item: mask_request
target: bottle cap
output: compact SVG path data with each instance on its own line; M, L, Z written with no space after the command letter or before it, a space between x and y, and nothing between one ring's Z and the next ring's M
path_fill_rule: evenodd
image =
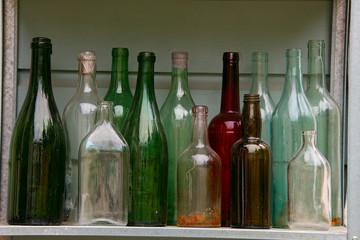
M52 48L51 40L49 38L41 37L36 37L32 39L31 48L37 47L38 48Z
M237 52L224 52L223 55L223 61L239 61L239 53Z
M183 69L187 68L188 57L188 53L186 52L172 52L172 67L175 68Z
M124 56L128 57L129 56L129 52L127 48L113 48L112 51L112 55L113 57L120 56Z
M152 52L140 52L137 58L138 60L138 62L143 61L148 61L155 62L156 58L154 53Z
M96 55L94 51L83 51L78 54L79 69L79 74L87 74L92 73L95 71L96 63Z

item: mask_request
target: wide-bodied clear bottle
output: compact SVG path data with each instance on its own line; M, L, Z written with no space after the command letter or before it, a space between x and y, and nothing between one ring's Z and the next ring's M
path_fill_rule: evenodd
M130 150L124 138L113 123L112 102L103 101L100 106L98 120L95 126L82 142L79 148L79 210L78 208L79 219L78 223L81 225L127 225L128 216L128 170L129 166Z
M180 157L178 161L177 176L177 225L181 227L221 227L221 162L220 158L215 151L211 149L208 138L207 119L208 108L205 106L194 106L192 110L194 119L193 122L191 142L189 146Z
M289 163L288 170L288 222L291 229L325 230L329 229L331 225L331 172L329 163L326 159L317 149L315 145L315 141L316 135L315 131L304 131L302 134L302 145L300 150Z
M62 117L67 139L68 151L68 157L66 165L65 199L64 210L64 221L73 222L77 222L77 211L78 183L78 156L80 143L84 138L93 128L96 122L95 118L97 113L99 104L103 101L99 94L98 95L96 80L96 56L94 51L84 51L79 53L78 57L79 69L79 80L78 87L75 94L66 105Z
M341 120L339 107L328 91L325 86L325 42L322 40L310 40L308 43L308 75L306 87L306 95L312 107L316 120L317 126L316 147L329 162L331 167L332 219L332 226L338 226L342 225L342 179L341 136Z
M316 128L315 118L311 109L311 106L306 97L304 91L303 86L301 66L301 49L286 49L286 56L287 60L286 69L285 82L281 98L273 113L271 123L271 137L272 159L272 227L288 227L287 220L287 206L288 202L287 197L287 167L289 162L301 146L301 131L314 131Z
M126 116L130 108L132 102L133 96L131 92L128 77L128 60L129 52L127 48L112 48L112 68L110 85L108 90L104 98L105 101L113 101L113 113L114 111L113 121L118 130L121 131L122 126Z
M269 90L268 79L268 52L253 52L252 55L252 78L250 90L250 94L259 94L260 100L260 106L262 126L261 131L261 137L267 144L271 145L271 134L270 125L272 114L274 110L275 106Z
M194 102L191 96L188 84L188 75L187 66L188 54L185 52L172 52L172 80L169 93L160 111L161 119L164 126L167 139L169 159L168 182L168 198L167 221L167 225L176 225L177 219L176 204L177 200L176 195L177 194L176 185L177 162L180 156L189 145L191 138L192 117L191 110L194 105Z

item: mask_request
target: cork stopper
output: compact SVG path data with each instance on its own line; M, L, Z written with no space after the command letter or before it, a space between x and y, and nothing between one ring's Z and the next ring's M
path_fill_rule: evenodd
M79 68L79 73L82 74L89 74L95 72L96 62L96 56L95 52L91 51L82 51L84 52L80 52L78 56Z
M175 68L183 69L187 68L188 57L188 53L186 52L173 52L172 55L172 67Z

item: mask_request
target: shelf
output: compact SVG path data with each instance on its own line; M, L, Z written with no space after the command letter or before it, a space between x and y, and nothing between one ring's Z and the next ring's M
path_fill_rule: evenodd
M324 239L331 240L347 240L347 230L343 227L336 227L332 228L328 231L295 231L284 229L256 230L248 229L218 228L213 228L209 229L205 228L193 228L163 227L115 227L85 226L14 226L4 225L0 227L0 235L3 236L79 236L126 237L148 237L167 238L172 237L181 238L216 239L286 239L303 239L309 240L313 239L320 240Z

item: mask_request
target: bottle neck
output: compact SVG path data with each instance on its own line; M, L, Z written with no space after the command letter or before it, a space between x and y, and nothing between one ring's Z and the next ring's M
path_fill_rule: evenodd
M114 56L112 59L112 69L111 76L110 89L115 89L117 93L130 92L130 88L128 78L128 58L127 56L123 56L119 55L121 56Z
M151 101L155 99L154 85L154 62L152 61L141 61L139 62L138 75L136 88L135 97L140 94L141 95L146 95L149 101Z
M262 95L263 93L267 93L269 92L268 81L268 62L264 61L252 61L252 79L251 84L250 93Z
M96 61L90 60L81 60L83 61L79 61L79 83L78 92L83 93L97 93L96 74Z
M304 93L302 78L301 63L301 57L289 57L291 56L287 57L287 63L285 79L284 91L289 94L292 93Z
M112 109L112 103L110 102L102 102L100 105L100 110L98 124L107 123L112 123L113 119L113 113L111 109Z
M42 90L44 92L51 93L52 91L51 80L51 70L50 68L51 64L50 59L51 61L50 55L51 57L51 48L38 48L34 47L32 51L32 55L30 83L30 88L33 92L35 91L36 92L38 88Z
M239 96L239 68L238 61L224 61L223 64L223 74L222 89L221 108L220 112L224 113L227 112L238 112L240 111Z
M194 114L193 115L193 123L191 140L191 144L192 146L197 148L201 148L205 147L209 145L208 133L207 124L207 114L196 113Z
M243 138L247 139L248 138L261 138L261 114L260 109L259 100L255 101L248 101L244 100L244 104L242 114L242 125L241 123L242 130L242 134Z
M316 132L314 131L303 131L302 134L302 148L308 147L315 148L317 147L315 147L316 137Z
M172 79L171 83L170 92L174 93L179 98L187 94L189 94L188 77L188 75L187 68L172 68Z
M309 47L308 50L308 68L307 89L320 89L325 88L325 68L324 59L325 52L323 48L319 46L317 47Z

